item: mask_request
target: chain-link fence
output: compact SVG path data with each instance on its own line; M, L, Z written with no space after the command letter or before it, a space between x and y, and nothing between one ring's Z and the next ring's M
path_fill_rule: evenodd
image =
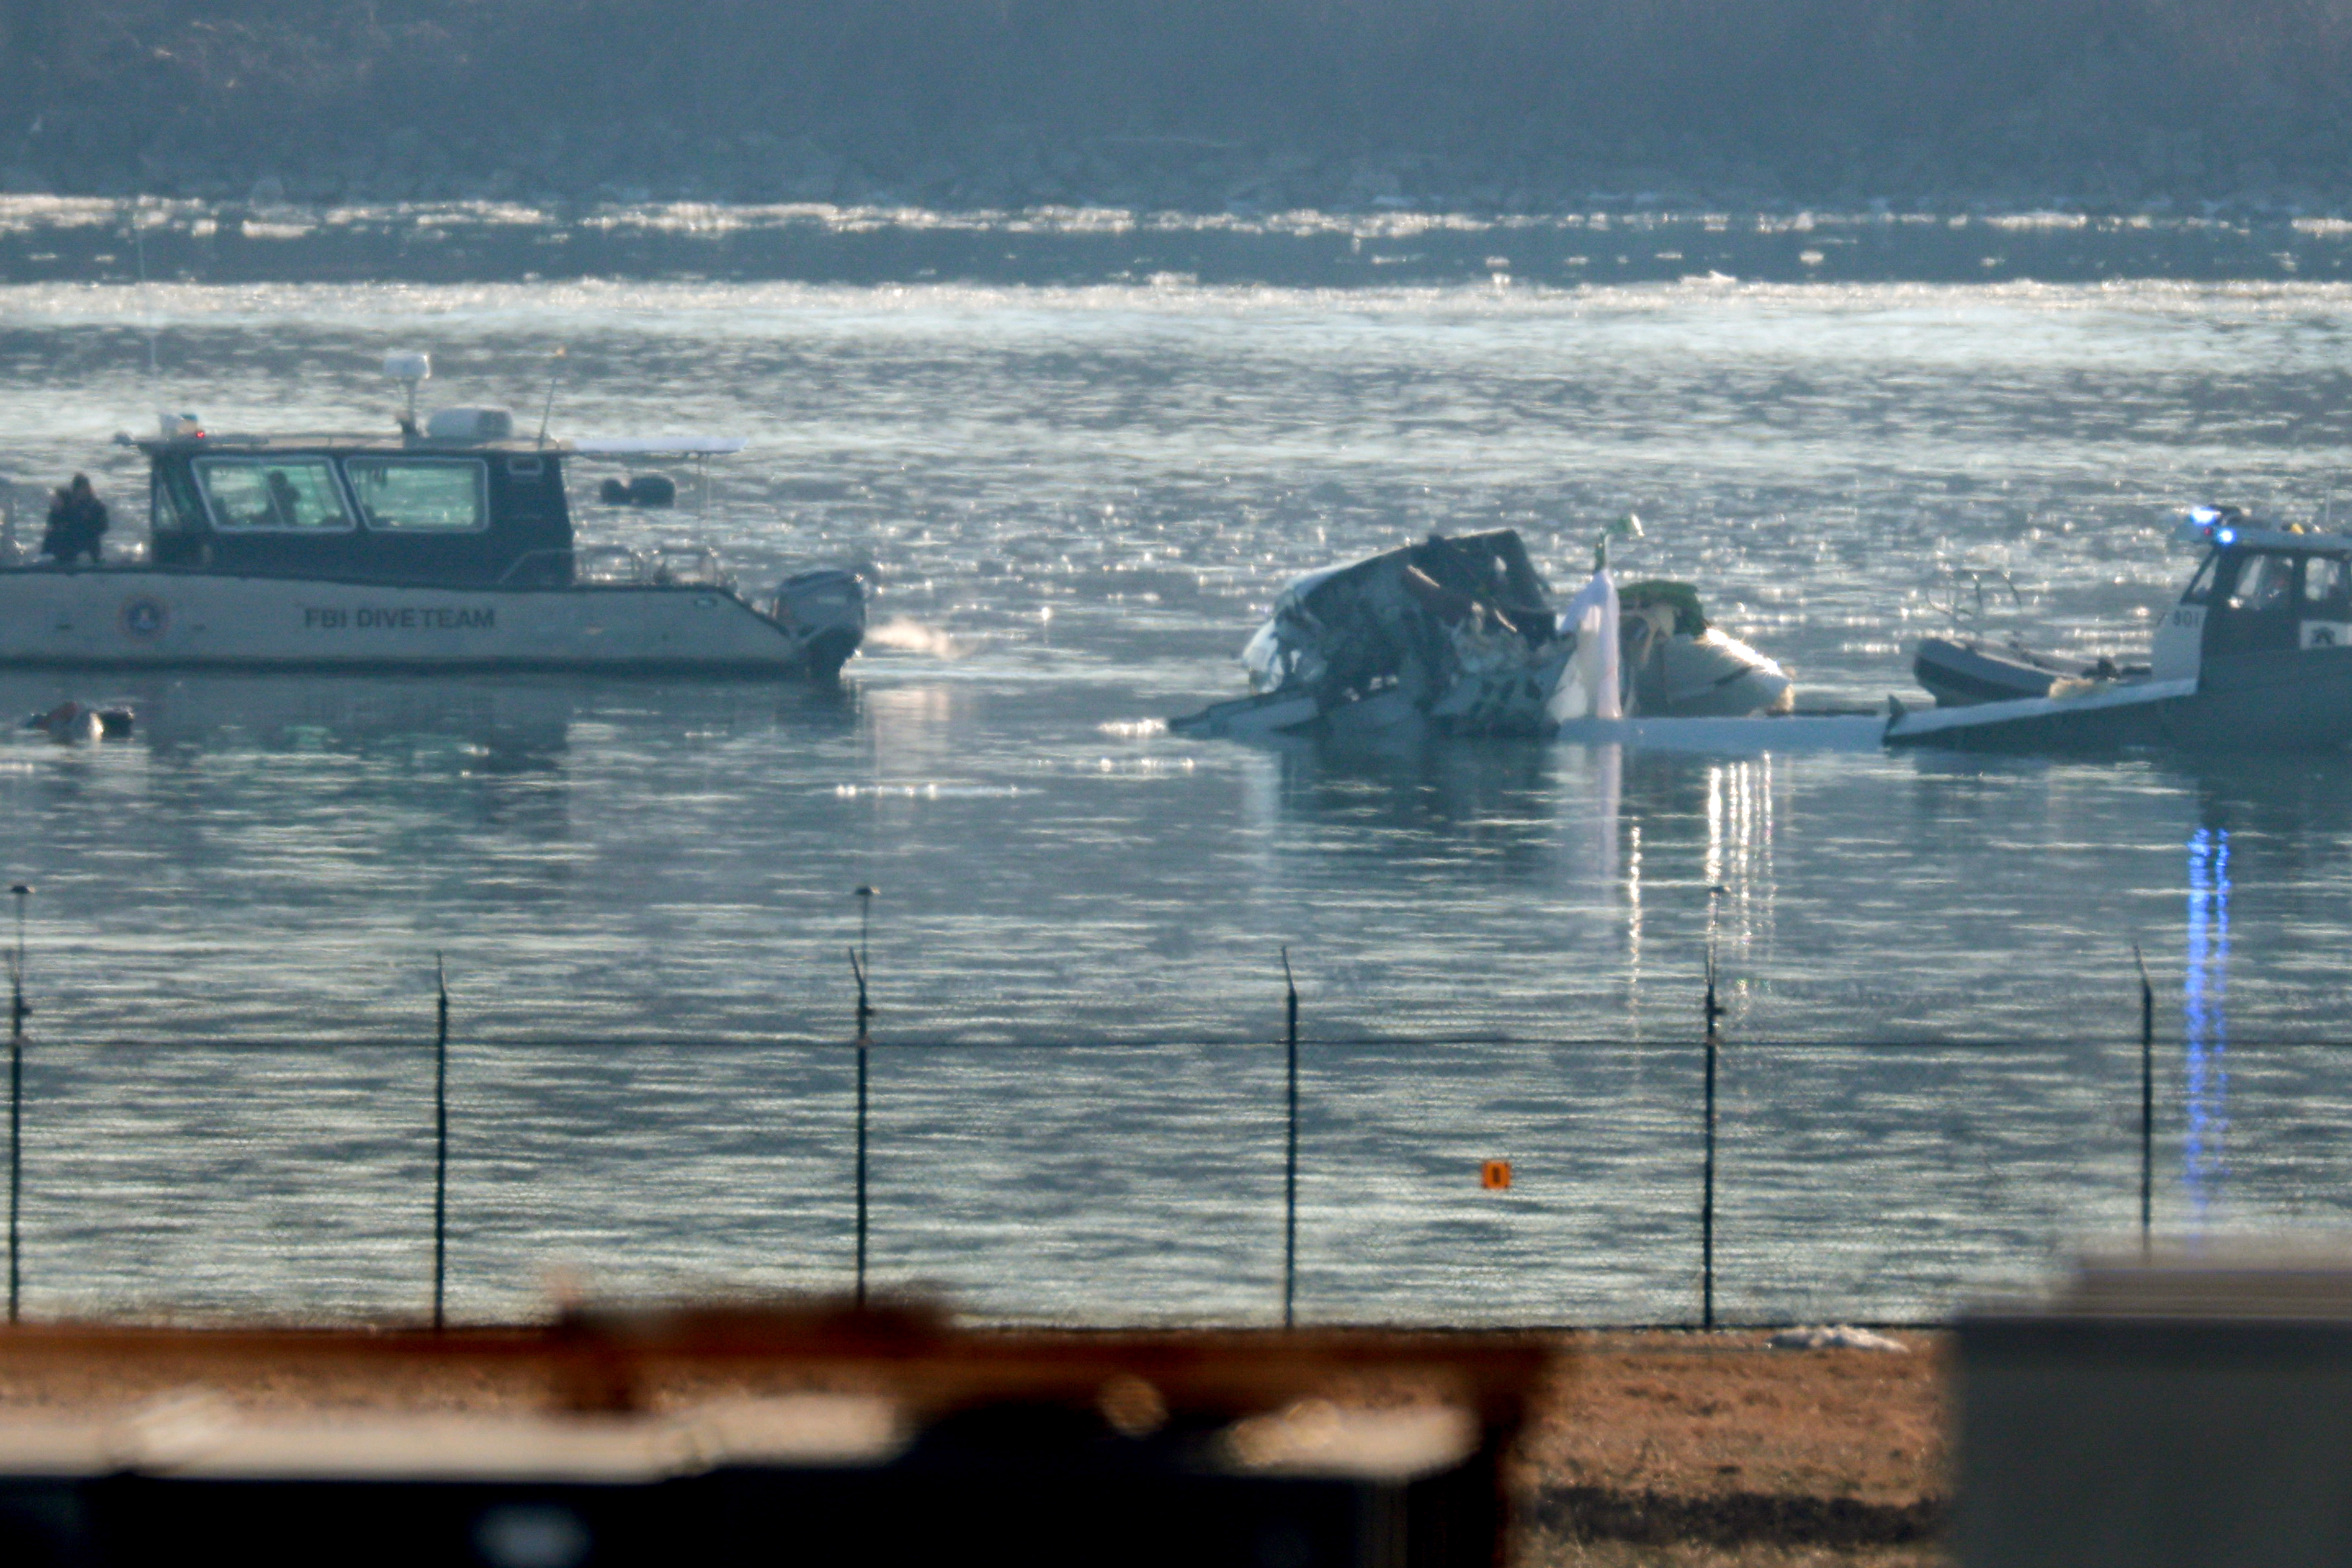
M988 1042L877 1038L869 1050L863 1134L867 1281L875 1291L934 1291L979 1317L1094 1322L1281 1321L1287 1270L1298 1321L1571 1324L1697 1322L1705 1310L1706 1050L1700 1040L1316 1037L1310 1017L1297 1049L1296 1189L1289 1184L1289 1065L1283 1039ZM461 1008L446 1048L445 1102L429 1008L408 1045L373 1037L97 1041L29 1034L21 1053L16 1260L24 1316L426 1318L435 1300L438 1113L446 1108L445 1283L451 1321L513 1320L543 1312L551 1292L848 1291L856 1280L861 1131L856 1047L801 1038L472 1037ZM2143 1181L2142 1050L2126 1021L2113 1038L1965 1043L1723 1039L1717 1074L1711 1302L1717 1321L1932 1320L1969 1296L2031 1284L2076 1242L2137 1229ZM2156 1042L2146 1171L2158 1232L2333 1225L2352 1215L2352 1053L2331 1042L2201 1039Z

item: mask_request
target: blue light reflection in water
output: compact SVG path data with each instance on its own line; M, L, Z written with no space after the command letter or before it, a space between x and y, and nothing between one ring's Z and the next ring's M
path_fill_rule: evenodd
M2183 1180L2191 1222L2201 1223L2219 1196L2224 1176L2228 1109L2226 989L2229 952L2229 832L2224 828L2200 828L2189 839L2187 932L2184 1006L2186 1076Z

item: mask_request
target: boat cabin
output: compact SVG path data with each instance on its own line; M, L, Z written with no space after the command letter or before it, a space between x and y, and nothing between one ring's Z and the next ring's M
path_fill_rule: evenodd
M2216 528L2210 534L2212 546L2179 603L2203 607L2201 653L2207 658L2352 647L2352 538L2337 535L2282 531L2242 524Z
M561 471L568 443L522 438L465 440L404 434L388 437L215 435L190 429L137 442L151 460L152 563L160 568L233 575L299 577L414 585L543 587L573 581L573 532Z

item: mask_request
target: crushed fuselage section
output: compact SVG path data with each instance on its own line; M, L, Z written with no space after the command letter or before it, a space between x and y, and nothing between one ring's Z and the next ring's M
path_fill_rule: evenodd
M1440 536L1297 578L1276 598L1272 616L1243 651L1253 694L1171 721L1177 731L1241 738L1340 726L1360 732L1414 723L1465 735L1540 735L1577 721L1626 716L1723 716L1788 710L1793 687L1780 667L1707 624L1690 584L1656 580L1630 585L1621 610L1619 592L1604 567L1559 611L1515 531L1499 530L1450 538Z
M1448 539L1440 536L1303 578L1286 589L1244 655L1254 693L1310 698L1320 713L1375 698L1390 698L1463 732L1535 732L1544 725L1544 705L1566 655L1548 590L1515 531L1503 530Z

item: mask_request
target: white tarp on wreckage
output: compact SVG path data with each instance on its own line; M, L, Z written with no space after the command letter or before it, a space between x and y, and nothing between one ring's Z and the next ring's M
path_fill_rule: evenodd
M1620 670L1620 600L1614 582L1605 567L1597 571L1559 616L1560 629L1576 639L1567 669L1546 711L1554 724L1583 718L1615 720L1624 716Z

